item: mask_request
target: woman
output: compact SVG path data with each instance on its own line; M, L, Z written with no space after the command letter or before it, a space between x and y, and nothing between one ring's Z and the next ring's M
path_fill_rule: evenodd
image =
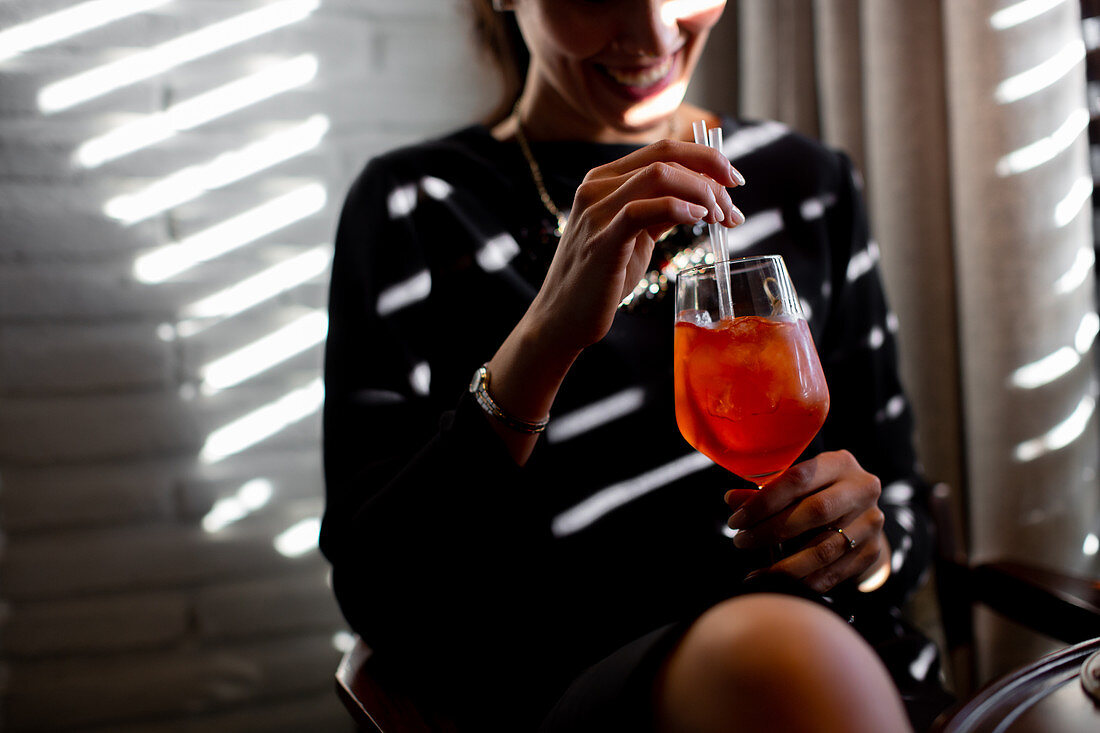
M892 612L917 582L928 555L909 414L897 380L890 316L882 296L857 188L846 158L772 124L736 122L681 101L710 30L724 10L721 0L506 0L479 8L489 42L519 85L497 120L373 159L349 192L336 241L326 364L325 454L328 495L321 547L333 565L333 586L347 620L417 693L473 730L612 730L713 731L767 726L781 730L904 730L908 725L888 668L907 699L910 637L899 635ZM672 410L672 305L666 277L705 241L701 221L728 227L736 254L782 253L810 316L832 397L831 417L802 460L761 493L697 457L679 436ZM693 120L724 127L729 157L690 142ZM758 549L783 541L789 554L769 565ZM932 706L907 705L922 728Z

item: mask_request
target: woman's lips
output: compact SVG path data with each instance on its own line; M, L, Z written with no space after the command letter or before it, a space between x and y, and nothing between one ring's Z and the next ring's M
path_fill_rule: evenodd
M614 69L610 67L602 67L603 71L615 81L626 86L639 87L649 86L664 78L672 68L673 57L669 56L661 62L647 67L635 69Z
M674 75L681 53L679 50L656 63L644 66L614 67L599 64L595 65L604 78L612 82L612 88L631 100L645 99L663 90L670 82Z

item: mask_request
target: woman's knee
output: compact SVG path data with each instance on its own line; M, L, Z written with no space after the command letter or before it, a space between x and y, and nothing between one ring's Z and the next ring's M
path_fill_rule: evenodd
M827 609L802 599L780 595L760 594L729 599L706 612L692 625L664 665L656 693L659 728L671 731L706 731L731 730L733 721L751 731L758 726L779 730L850 731L866 730L889 731L906 729L903 707L889 676L874 651L848 625Z

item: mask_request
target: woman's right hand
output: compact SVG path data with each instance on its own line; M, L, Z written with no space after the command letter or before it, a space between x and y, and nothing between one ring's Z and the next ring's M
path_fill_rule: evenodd
M733 204L725 188L740 185L744 180L722 153L708 147L683 141L661 140L590 171L577 190L569 220L543 284L528 314L541 323L543 334L567 352L577 352L604 337L609 330L618 304L632 291L648 267L655 241L669 228L702 220L731 227L744 222L744 216Z
M560 241L543 284L526 313L489 362L492 396L504 413L530 422L547 416L562 381L581 350L603 338L610 329L618 305L640 280L650 262L655 240L672 226L704 220L734 226L744 221L744 216L734 207L724 187L739 185L744 181L721 152L693 143L665 140L650 145L589 172L577 191L568 225ZM499 421L490 421L515 461L523 466L535 445L536 435L513 432Z

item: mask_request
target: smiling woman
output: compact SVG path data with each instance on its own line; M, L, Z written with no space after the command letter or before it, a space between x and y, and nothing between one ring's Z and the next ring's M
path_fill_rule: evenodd
M670 124L678 117L690 123L690 114L679 107L710 30L720 17L724 4L721 0L698 0L694 2L644 3L624 14L621 2L591 2L587 0L571 0L562 3L516 2L516 18L531 55L521 112L535 136L551 134L561 139L585 138L599 141L650 142L669 135ZM690 124L681 125L680 129L690 130Z
M503 7L515 7L515 20L532 63L526 68L523 116L533 127L532 135L569 139L580 137L599 141L648 142L670 135L670 129L690 130L691 110L679 108L710 31L721 15L725 0L679 0L675 2L649 3L630 13L622 13L621 2L594 2L590 0L570 0L556 4L521 2L504 3ZM516 39L517 32L504 30L501 39ZM540 130L546 116L556 121Z
M481 35L506 79L504 100L491 120L373 158L348 193L336 238L326 359L325 456L328 499L321 539L342 611L394 676L471 731L718 731L731 729L892 731L925 726L944 702L931 663L914 680L910 657L931 648L889 614L917 583L927 558L926 486L915 467L909 409L897 376L891 315L882 292L856 178L847 157L771 122L745 122L683 102L709 33L725 10L718 0L485 0L475 3ZM693 452L680 438L673 413L671 281L679 270L709 258L707 227L728 229L731 253L783 255L803 303L832 393L832 414L800 461L760 492ZM722 131L721 150L693 143L693 122ZM787 555L766 561L762 548L781 541Z

